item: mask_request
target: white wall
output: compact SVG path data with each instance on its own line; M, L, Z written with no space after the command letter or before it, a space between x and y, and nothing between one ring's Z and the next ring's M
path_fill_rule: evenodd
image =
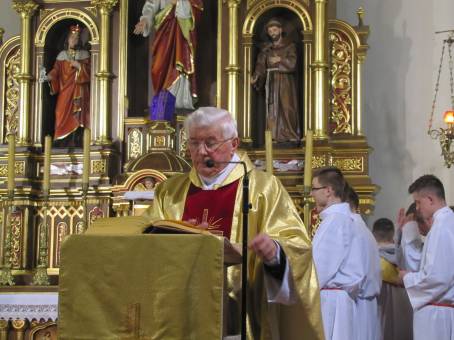
M426 134L432 104L435 82L441 51L442 39L448 35L435 35L434 31L454 29L454 1L450 0L427 1L423 0L338 0L337 4L338 18L357 25L356 9L361 6L366 10L365 23L370 25L371 33L368 41L370 48L365 66L364 82L365 102L363 123L368 142L374 149L370 158L370 172L373 182L381 187L376 199L376 209L369 222L381 217L395 218L398 208L410 204L411 198L407 193L408 185L422 174L431 173L439 177L444 183L449 204L454 204L454 167L448 170L444 165L439 145ZM440 84L443 91L439 95L434 125L440 127L442 123L441 113L450 106L448 82L445 78Z
M3 37L4 42L10 38L19 34L20 34L20 18L16 11L12 9L12 0L0 0L0 27L5 29L5 33Z

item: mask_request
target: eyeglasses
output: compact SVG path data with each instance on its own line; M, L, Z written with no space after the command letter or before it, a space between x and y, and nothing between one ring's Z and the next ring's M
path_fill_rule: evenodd
M222 141L208 140L204 140L202 141L194 139L189 139L188 143L188 147L193 150L198 150L200 146L202 146L209 152L214 152L218 150L222 145L229 141L233 139L234 138L230 138Z
M326 186L322 186L320 187L313 187L312 186L311 191L315 191L326 188Z

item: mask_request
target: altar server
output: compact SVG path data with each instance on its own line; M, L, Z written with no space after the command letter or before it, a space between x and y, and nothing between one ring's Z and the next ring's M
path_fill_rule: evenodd
M434 220L431 228L427 235L423 248L419 272L411 272L401 271L400 273L414 311L413 323L415 340L427 340L431 339L444 340L454 339L454 220L454 212L446 205L444 187L440 180L432 175L424 175L410 185L409 190L415 202L417 211L426 220Z

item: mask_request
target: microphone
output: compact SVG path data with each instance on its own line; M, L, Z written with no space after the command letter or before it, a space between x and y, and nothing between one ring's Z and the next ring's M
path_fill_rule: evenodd
M248 216L250 207L249 198L249 178L246 163L243 161L215 162L213 159L209 158L204 162L207 167L211 168L215 166L215 164L242 164L244 172L242 187L243 194L242 229L242 276L241 281L242 285L241 304L241 340L246 340L246 326L247 314L246 310L247 306L247 286L248 276L247 271L248 247Z
M215 161L209 158L210 159L205 160L205 164L208 168L212 168L217 164L242 164L244 168L246 174L247 172L246 167L246 163L243 161L237 161L219 162Z
M205 165L209 168L210 168L214 167L215 163L212 159L208 159L205 161Z

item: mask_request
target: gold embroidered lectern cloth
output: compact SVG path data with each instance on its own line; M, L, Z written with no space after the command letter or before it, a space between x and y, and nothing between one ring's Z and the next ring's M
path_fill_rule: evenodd
M60 340L91 339L101 340L110 339L163 339L212 340L221 338L222 331L223 247L223 241L213 236L199 235L144 235L122 236L90 235L72 235L64 242L61 255L58 332Z

